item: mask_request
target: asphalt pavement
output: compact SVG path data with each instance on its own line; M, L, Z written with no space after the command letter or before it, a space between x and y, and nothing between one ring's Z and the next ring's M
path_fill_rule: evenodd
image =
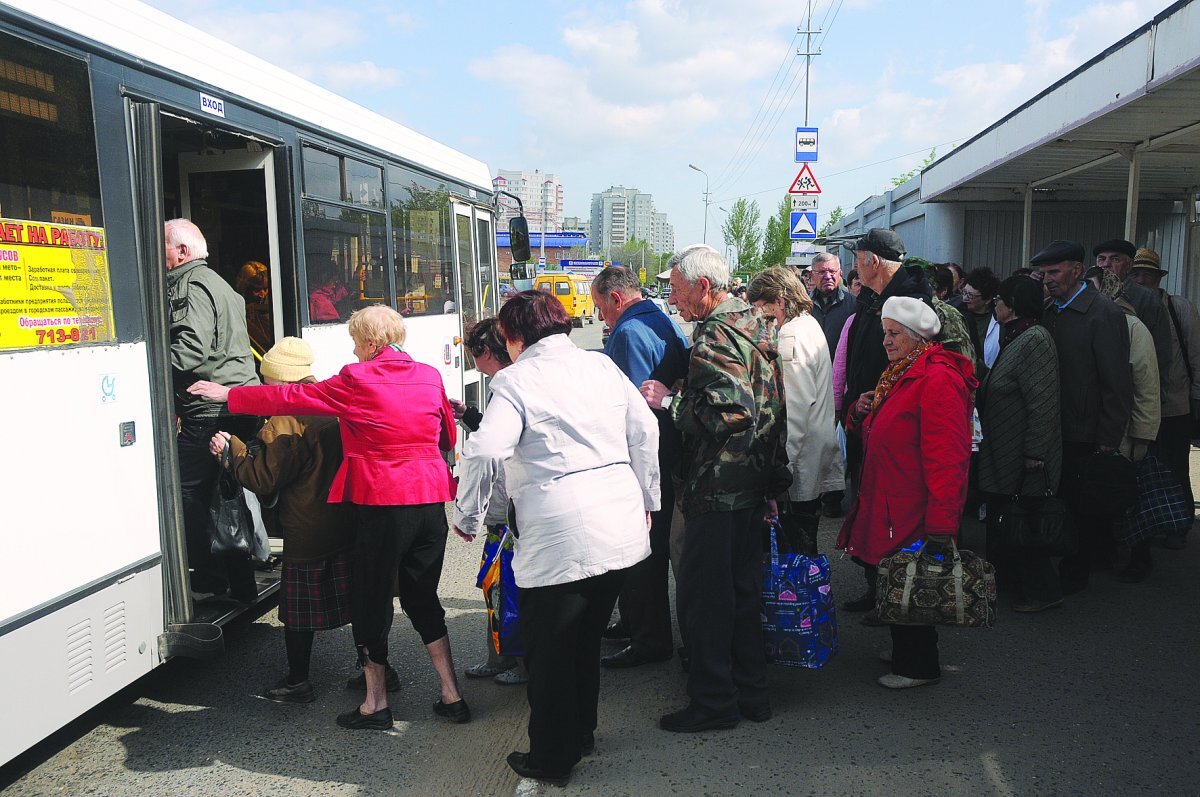
M1156 570L1143 585L1120 584L1109 572L1094 573L1090 589L1068 598L1064 608L1034 615L1017 615L1004 595L994 630L940 629L942 683L895 693L874 683L887 669L876 656L888 647L888 629L861 626L860 615L840 613L840 652L823 671L769 669L774 718L762 724L744 722L734 730L675 736L657 729L657 717L685 705L685 676L676 660L603 675L596 752L577 767L568 786L561 789L518 779L503 762L509 751L527 749L524 689L464 680L474 720L460 727L432 715L438 686L419 639L398 611L390 642L404 688L390 699L397 722L392 732L345 731L334 724L335 715L358 703L344 681L355 672L350 628L317 634L312 673L318 701L307 705L277 705L257 696L285 672L282 630L273 611L227 628L227 652L214 662L174 661L0 771L4 795L237 795L801 795L1076 795L1200 793L1200 718L1197 677L1200 542L1195 534L1182 552L1155 549ZM481 548L450 536L441 590L458 670L484 659L485 612L474 580ZM831 553L835 595L844 600L862 592L861 570L831 550L840 521L826 518L821 525L821 548ZM982 546L981 526L968 524L967 546ZM582 346L599 337L598 325L575 333Z

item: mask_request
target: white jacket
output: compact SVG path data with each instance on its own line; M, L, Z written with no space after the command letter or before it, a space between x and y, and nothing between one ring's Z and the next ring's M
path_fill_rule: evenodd
M519 533L512 567L519 587L537 587L571 582L630 566L648 557L650 550L645 512L659 510L658 423L639 391L606 355L579 350L566 335L552 335L531 346L490 382L491 397L478 431L471 435L464 448L454 522L465 533L478 533L487 513L488 496L497 470L503 466L508 493L515 505Z
M790 320L780 328L778 337L779 365L783 376L787 419L786 448L793 477L789 495L793 501L806 501L816 499L824 492L845 489L839 445L836 436L831 364L826 337L819 323L810 314L803 314Z

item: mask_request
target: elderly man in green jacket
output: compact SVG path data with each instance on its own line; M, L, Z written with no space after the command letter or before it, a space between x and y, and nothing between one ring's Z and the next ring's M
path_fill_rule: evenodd
M660 727L671 732L691 732L734 727L742 716L760 722L770 718L760 613L763 517L767 502L790 485L784 439L786 425L781 378L776 363L777 325L729 294L729 269L722 256L709 246L695 245L670 259L671 302L678 307L683 319L695 323L687 376L675 392L658 381L645 381L640 389L651 407L667 409L683 437L681 505L686 528L678 578L679 622L690 656L688 684L689 706L660 718Z
M248 337L244 300L205 262L209 252L204 236L192 221L176 218L165 224L167 283L170 318L170 352L176 411L179 420L178 449L184 522L193 599L200 600L228 595L239 601L250 602L258 596L250 560L220 559L211 556L208 509L219 466L207 449L210 440L218 430L225 430L243 439L252 439L258 430L254 418L224 414L227 405L187 393L188 386L201 379L229 387L259 384Z

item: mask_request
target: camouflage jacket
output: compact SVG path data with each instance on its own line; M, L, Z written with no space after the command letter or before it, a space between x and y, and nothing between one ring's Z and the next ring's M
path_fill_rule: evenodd
M765 319L740 299L730 298L718 305L706 319L697 322L684 387L671 404L671 417L683 436L680 501L685 516L755 507L785 491L791 482L785 447L786 422L782 378L777 365L777 326L773 319Z
M941 324L941 330L935 339L947 350L963 355L969 360L975 363L975 350L964 318L960 312L951 305L935 297L932 300L932 304Z

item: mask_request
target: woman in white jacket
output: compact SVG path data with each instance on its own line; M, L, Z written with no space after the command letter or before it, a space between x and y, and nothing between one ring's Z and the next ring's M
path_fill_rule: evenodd
M564 784L573 766L592 749L597 718L601 635L611 615L626 569L649 556L649 512L659 510L658 424L639 391L606 355L580 350L570 341L571 319L555 296L530 290L508 299L497 318L514 364L495 375L483 421L465 445L455 515L455 532L472 540L484 522L494 471L503 464L508 492L514 504L518 536L513 561L529 677L529 752L508 755L509 767L522 776Z
M797 275L789 267L771 267L756 275L748 286L747 299L765 315L775 317L780 325L778 334L779 366L783 376L787 422L786 447L793 478L788 494L790 507L785 510L784 530L797 527L806 545L815 544L821 493L844 489L844 478L836 432L831 363L827 340L819 323L810 314L813 303Z

